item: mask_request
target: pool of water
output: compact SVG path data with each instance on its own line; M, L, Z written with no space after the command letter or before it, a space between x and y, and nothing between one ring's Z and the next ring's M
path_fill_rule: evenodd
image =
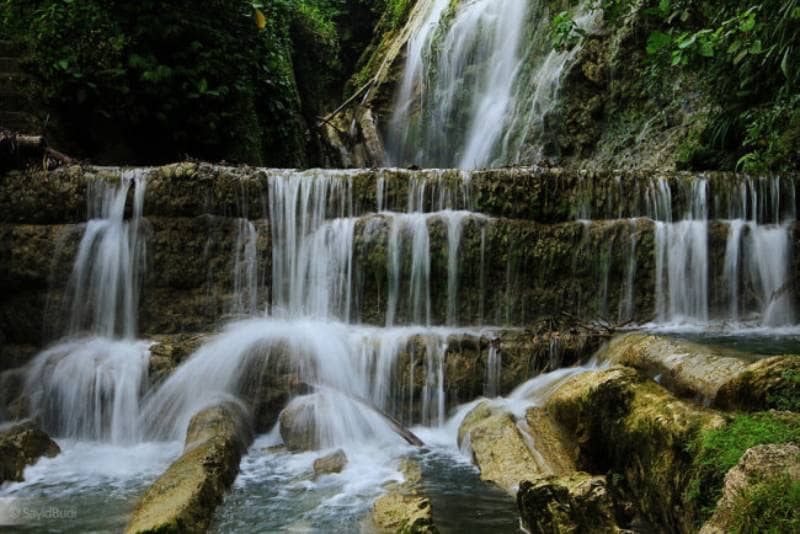
M441 533L459 534L468 532L472 534L491 534L516 533L520 531L516 505L514 499L497 487L481 480L478 469L465 458L452 449L436 447L420 455L422 468L424 492L431 500L435 525Z
M25 482L7 483L0 489L0 532L16 532L103 533L123 531L138 498L144 491L169 465L180 454L182 443L146 443L127 447L98 443L57 440L62 452L54 458L44 458L24 471Z
M219 533L267 533L288 532L321 533L362 533L374 531L370 515L374 501L385 492L386 483L404 480L398 466L403 457L419 459L423 474L423 492L431 499L436 526L442 533L502 533L519 532L514 500L499 489L480 480L478 470L457 450L453 439L444 444L441 435L445 432L415 427L414 431L432 440L426 448L420 450L403 444L368 444L344 448L349 461L341 473L313 478L313 461L331 451L320 451L294 454L269 448L281 440L274 434L260 437L243 459L240 473L232 489L216 513L210 532Z

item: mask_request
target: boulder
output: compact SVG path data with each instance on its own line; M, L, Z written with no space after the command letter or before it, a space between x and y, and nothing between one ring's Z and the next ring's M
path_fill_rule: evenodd
M743 506L748 492L754 486L779 476L784 476L794 482L800 481L800 447L793 443L781 444L760 445L747 450L736 466L726 474L722 495L718 502L713 516L705 523L700 532L702 534L720 534L736 531L735 516L738 507Z
M404 459L401 464L401 470L404 476L404 480L401 484L393 483L387 487L388 492L377 499L373 506L372 520L378 532L412 534L434 534L439 531L435 527L430 499L421 492L421 468L415 460Z
M294 398L279 415L279 427L281 436L287 448L294 452L315 450L319 449L320 439L317 431L316 416L316 404L320 399L320 394L313 394Z
M575 470L574 458L570 454L566 436L556 423L552 421L542 409L530 408L524 420L518 421L512 412L505 406L489 401L482 401L466 416L459 429L459 446L470 449L475 464L479 467L482 479L493 483L512 495L516 494L520 482L533 477L567 473Z
M25 467L35 464L42 457L52 458L60 453L60 448L46 433L41 430L31 421L27 421L9 426L0 427L0 484L7 481L20 482L24 480L23 475Z
M614 516L613 503L607 490L605 478L601 476L593 476L583 473L576 473L567 476L559 477L552 476L540 478L534 481L523 481L517 494L517 501L522 529L531 534L570 533L606 533L619 532Z
M720 387L715 403L718 408L729 410L761 411L770 409L800 411L800 356L777 356L761 360L747 367L747 369Z
M594 472L612 472L624 480L643 519L655 525L668 525L677 531L691 531L694 519L685 500L686 489L691 477L692 459L685 446L702 431L723 426L725 421L719 414L676 398L662 387L629 368L612 367L606 369L577 375L564 382L546 402L547 411L572 434L580 448L579 466Z
M184 533L203 532L207 530L217 505L221 502L225 492L237 477L241 457L252 440L249 424L239 406L231 403L225 403L203 410L193 417L188 428L184 453L148 489L140 499L126 529L126 533L146 533L165 532Z
M316 459L313 464L313 468L315 476L316 477L327 474L331 474L340 473L347 464L348 460L346 455L343 450L340 449L328 455Z
M748 363L745 354L738 352L666 337L636 333L630 333L614 338L601 353L600 357L612 363L636 368L653 377L658 376L658 381L679 396L698 396L711 402L716 398L719 388L746 370Z

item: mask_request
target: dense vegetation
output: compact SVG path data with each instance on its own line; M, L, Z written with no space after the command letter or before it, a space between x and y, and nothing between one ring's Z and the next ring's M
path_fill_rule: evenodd
M640 69L642 75L652 80L673 78L676 70L688 71L704 82L703 89L708 91L715 105L706 127L693 139L687 140L681 164L689 168L736 168L747 171L796 169L800 163L800 0L766 0L759 2L736 0L709 1L705 0L592 0L594 8L603 10L603 17L607 25L623 25L634 9L644 13L647 57ZM557 47L570 47L580 39L581 33L568 12L562 12L553 18L553 44Z
M25 55L24 68L32 75L29 90L46 132L67 152L102 162L159 163L184 157L285 166L326 165L326 146L317 131L318 117L367 82L382 56L379 44L399 29L415 0L211 0L204 2L149 0L0 0L0 21ZM800 0L721 0L560 0L550 2L554 47L572 47L583 37L567 4L600 9L607 29L612 32L634 20L641 54L631 58L641 91L658 110L665 99L675 102L675 95L664 90L679 73L697 81L691 90L707 97L711 104L674 155L681 169L797 170L800 159Z
M386 2L366 0L212 0L206 2L149 0L0 0L0 21L25 54L24 68L33 75L30 90L36 103L50 113L42 118L50 135L72 153L99 161L162 162L188 156L206 159L276 165L303 165L320 156L313 129L318 114L340 99L344 82L372 34L372 30Z

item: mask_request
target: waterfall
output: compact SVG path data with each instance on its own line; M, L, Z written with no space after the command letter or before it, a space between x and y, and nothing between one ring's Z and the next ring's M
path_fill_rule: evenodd
M562 74L577 52L577 47L567 51L552 51L550 40L550 17L546 3L521 0L476 0L452 5L446 0L436 0L429 3L423 20L416 27L408 43L402 80L397 89L393 113L386 132L388 158L393 164L473 168L504 164L536 161L543 151L546 118L556 107ZM576 22L586 30L595 17L578 12Z
M635 306L635 289L637 266L637 248L638 244L637 223L637 219L630 219L630 238L627 263L623 288L618 317L620 322L630 321L634 318Z
M714 322L755 324L772 327L790 325L796 321L791 284L792 238L796 221L796 196L794 178L685 175L684 176L637 178L631 181L618 180L601 191L593 189L596 185L590 180L580 183L576 213L586 230L593 224L592 217L629 218L631 226L628 258L619 311L620 320L631 318L635 307L635 287L642 271L636 257L640 239L636 231L637 220L652 220L654 248L654 313L656 322L662 325L694 325ZM605 204L599 213L592 213L592 198L598 206L597 196L605 194ZM712 247L719 247L723 238L725 247L717 254L712 253ZM601 278L600 297L606 293L605 279Z
M493 339L489 346L487 358L486 374L484 386L484 395L490 398L497 397L500 393L500 382L502 370L502 355Z
M89 338L63 342L39 354L28 369L25 389L34 412L40 417L45 428L56 436L77 439L107 441L116 444L132 444L142 438L137 423L140 397L146 384L149 357L148 342L116 341L100 338Z
M252 315L256 313L258 306L258 294L259 290L258 277L258 268L257 245L258 235L255 225L246 219L237 220L237 230L234 255L233 282L234 286L233 313L239 315Z
M142 229L143 221L142 216L146 183L146 178L142 170L122 171L120 183L116 184L100 181L91 182L88 187L88 207L90 220L86 225L78 250L69 282L65 301L71 303L69 311L70 323L69 333L73 335L85 331L108 337L118 336L134 338L137 328L138 304L140 284L146 260L146 245ZM130 220L125 219L126 202L130 188L134 188L133 214Z
M140 398L146 385L149 356L148 343L136 340L139 294L146 258L143 211L147 172L141 170L121 171L120 181L116 184L100 180L89 183L87 191L89 221L85 226L65 295L70 317L68 337L36 356L27 369L25 389L32 412L40 417L46 429L58 437L106 441L117 444L134 444L140 437L140 430L136 423ZM131 187L134 191L131 218L126 220L126 205Z

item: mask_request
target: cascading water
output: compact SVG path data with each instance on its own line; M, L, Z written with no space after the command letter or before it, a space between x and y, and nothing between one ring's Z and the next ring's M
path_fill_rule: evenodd
M89 222L85 225L64 299L64 309L70 320L63 339L37 355L25 370L25 392L30 412L59 443L62 452L54 459L44 459L25 470L25 482L4 487L0 492L0 503L13 509L24 505L25 516L12 516L11 525L33 529L62 530L68 519L77 530L92 531L123 530L131 502L180 452L180 443L146 443L139 421L142 398L148 386L149 342L136 340L139 294L146 264L147 225L143 215L147 170L121 171L118 183L99 179L87 185ZM132 189L133 203L130 218L126 218L126 203Z
M796 222L796 193L793 179L733 177L722 180L699 176L670 180L666 178L641 179L631 191L619 183L617 189L608 191L607 206L617 206L618 213L601 214L620 218L626 210L633 229L641 217L653 221L655 277L654 292L656 323L661 325L690 326L717 321L739 323L744 322L771 327L792 325L795 321L790 273L793 226ZM632 297L640 268L637 264L638 235L632 231L629 257L619 315L620 320L632 318L634 304ZM584 204L577 210L584 224L590 224L591 208ZM724 254L716 255L710 250L724 234ZM632 197L634 202L624 202L625 197Z
M68 314L70 318L69 334L73 335L85 331L107 337L121 336L127 338L136 337L139 291L146 258L145 236L141 229L144 221L142 217L146 184L146 179L142 171L123 171L118 185L99 180L88 185L88 201L89 221L86 225L74 264L65 301L71 303ZM132 187L134 191L133 213L129 221L125 219L126 201Z
M26 387L31 413L40 415L46 428L56 436L77 439L108 441L118 444L136 442L141 436L136 424L139 402L147 382L148 344L136 340L139 294L146 261L146 233L143 212L147 173L140 170L122 171L117 184L101 180L88 185L88 208L90 220L85 226L64 299L70 320L66 340L39 354L32 362L27 372ZM133 189L133 205L130 219L126 219L126 202Z

